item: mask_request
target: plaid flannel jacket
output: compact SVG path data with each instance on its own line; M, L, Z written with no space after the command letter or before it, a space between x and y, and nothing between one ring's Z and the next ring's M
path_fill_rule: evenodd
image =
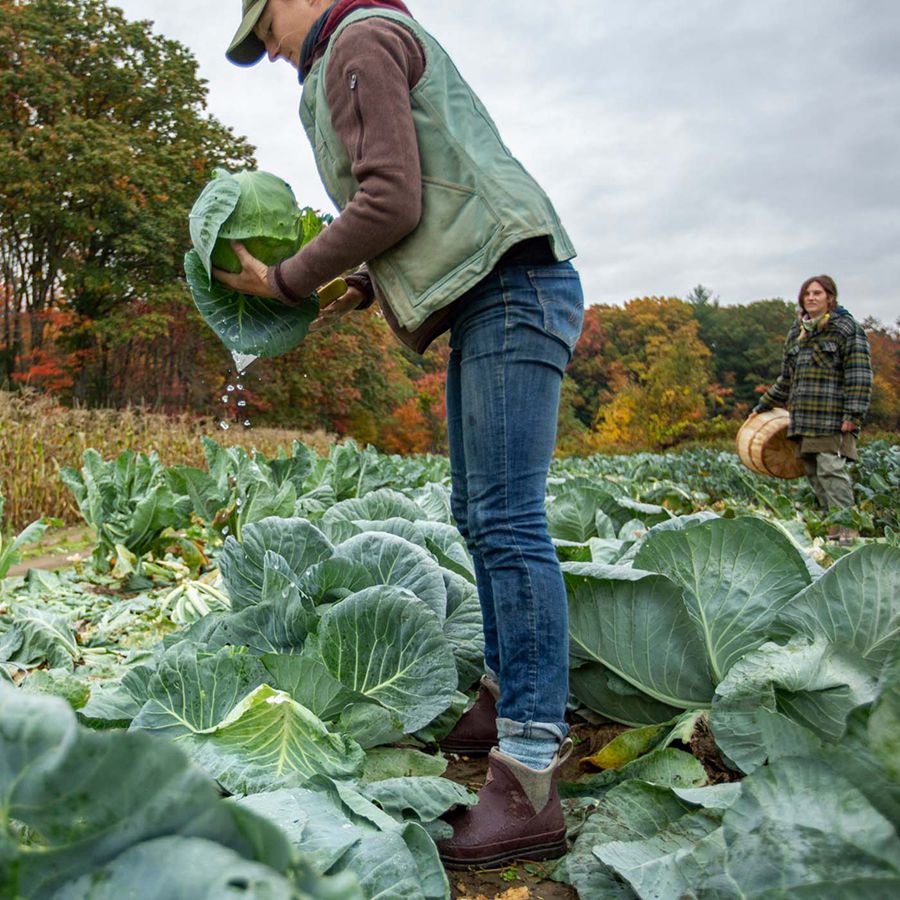
M778 406L787 407L790 413L788 436L813 436L839 433L843 421L850 421L859 429L868 410L872 384L872 373L868 340L863 329L846 309L837 307L823 328L800 341L801 328L799 320L793 324L787 335L781 373L777 380L761 397L755 411L763 411Z

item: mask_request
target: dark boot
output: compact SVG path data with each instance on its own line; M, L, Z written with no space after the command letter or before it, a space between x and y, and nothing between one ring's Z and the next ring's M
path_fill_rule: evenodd
M449 868L492 867L517 859L538 860L557 858L566 852L566 828L557 788L559 768L571 752L571 741L565 741L553 762L545 770L534 770L495 749L490 752L488 775L484 786L479 792L477 805L471 808L454 810L444 818L454 829L453 837L437 843L442 862Z
M496 703L499 698L499 687L493 679L486 675L481 678L479 691L474 705L465 712L448 735L438 743L443 751L474 756L486 756L498 742L496 723L497 714Z

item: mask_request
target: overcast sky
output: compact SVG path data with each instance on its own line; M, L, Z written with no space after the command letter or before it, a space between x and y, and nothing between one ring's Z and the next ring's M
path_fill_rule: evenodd
M792 298L808 275L827 273L835 278L843 301L859 319L870 314L888 323L900 317L900 4L895 0L596 0L406 0L413 13L447 49L494 117L507 144L550 194L576 246L588 302L621 303L638 296L683 296L702 282L727 305L774 297ZM185 43L198 58L200 75L208 82L210 113L256 145L258 164L289 181L301 203L333 211L318 178L296 111L301 87L285 62L242 69L229 64L222 55L240 19L240 0L117 0L130 19L151 19L157 32Z

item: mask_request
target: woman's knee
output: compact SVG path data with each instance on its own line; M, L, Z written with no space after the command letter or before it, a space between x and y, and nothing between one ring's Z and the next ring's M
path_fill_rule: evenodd
M555 554L547 529L546 513L543 501L511 509L505 505L477 505L468 512L469 537L486 560L511 552L532 554L548 552Z

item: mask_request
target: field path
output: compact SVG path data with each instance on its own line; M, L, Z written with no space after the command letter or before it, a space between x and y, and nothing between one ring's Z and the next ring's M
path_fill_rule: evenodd
M71 554L64 555L51 555L32 558L11 566L5 577L12 577L24 575L30 569L57 570L69 567L73 564L68 558Z
M57 570L69 567L73 564L71 559L76 553L83 557L89 556L94 542L93 531L85 525L75 526L51 527L38 543L25 549L31 555L10 567L5 577L23 576L29 569Z

